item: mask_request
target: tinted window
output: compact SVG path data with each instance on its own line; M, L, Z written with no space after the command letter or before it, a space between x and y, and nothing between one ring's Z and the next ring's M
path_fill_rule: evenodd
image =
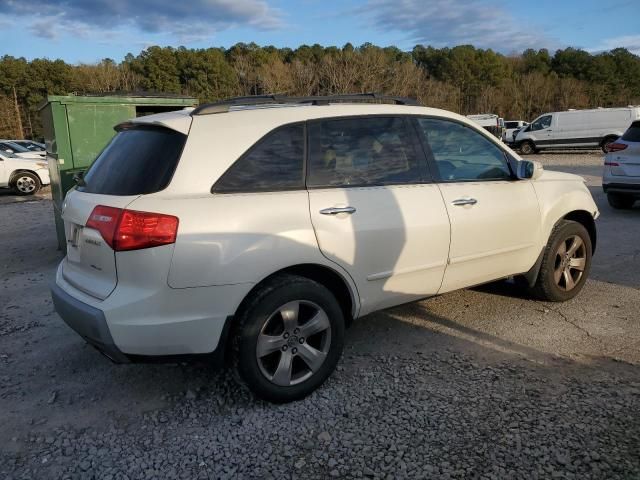
M35 143L31 142L22 142L21 145L31 151L44 151L44 149L40 146Z
M6 152L14 152L19 150L12 146L7 143L1 142L0 145L0 149L1 149Z
M552 117L551 115L547 115L538 119L531 124L531 130L533 131L545 129L550 127L551 125Z
M114 195L132 195L153 193L164 189L168 184L176 167L187 137L176 131L159 127L135 127L120 131L100 154L84 176L84 186L78 186L79 190L91 193Z
M505 122L505 128L510 129L514 129L519 127L518 122Z
M502 180L512 178L503 150L472 128L454 122L436 119L418 119L420 130L430 148L433 155L440 179L447 181L486 180Z
M634 122L624 134L623 133L622 139L626 141L635 142L640 142L640 122Z
M304 189L303 173L304 153L304 128L301 123L280 128L268 134L232 165L222 176L214 186L213 191L220 193L270 191L285 189Z
M332 120L309 123L310 150L308 186L353 186L419 183L421 178L419 165L408 121L402 118L370 117Z

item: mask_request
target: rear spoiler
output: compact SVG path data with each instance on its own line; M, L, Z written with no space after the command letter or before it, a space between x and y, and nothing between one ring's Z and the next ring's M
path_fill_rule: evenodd
M181 110L172 112L168 112L150 115L128 120L117 125L113 128L117 131L123 130L135 126L142 126L146 125L151 126L157 126L171 129L187 136L191 126L192 118L190 115L192 108L188 108Z

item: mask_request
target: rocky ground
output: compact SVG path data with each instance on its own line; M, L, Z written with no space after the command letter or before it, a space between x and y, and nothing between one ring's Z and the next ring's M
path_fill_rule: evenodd
M593 153L535 155L548 168L579 173L587 178L602 213L592 277L579 297L562 305L531 301L512 285L503 283L463 291L377 313L356 321L348 332L346 352L336 372L322 388L301 402L278 406L256 401L227 375L201 363L115 366L81 341L54 313L47 289L60 255L55 249L51 204L44 195L35 201L13 202L10 195L0 195L0 361L0 478L132 479L137 478L511 478L640 479L640 245L640 207L623 213L609 208L599 186L601 155Z

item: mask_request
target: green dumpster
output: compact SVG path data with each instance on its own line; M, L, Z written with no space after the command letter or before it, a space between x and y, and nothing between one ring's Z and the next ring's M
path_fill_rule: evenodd
M59 248L66 251L66 242L61 214L62 205L66 192L74 186L74 175L85 171L114 135L114 126L131 118L174 110L197 105L197 99L190 97L174 96L48 96L39 108L43 125L50 174L55 223Z

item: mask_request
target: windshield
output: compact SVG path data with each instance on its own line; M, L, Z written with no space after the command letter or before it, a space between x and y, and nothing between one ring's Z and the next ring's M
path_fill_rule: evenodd
M531 125L531 130L535 131L545 129L551 127L552 117L551 115L544 115L535 120Z
M23 146L18 144L14 142L6 142L6 145L10 148L16 152L21 153L29 152L29 150Z

